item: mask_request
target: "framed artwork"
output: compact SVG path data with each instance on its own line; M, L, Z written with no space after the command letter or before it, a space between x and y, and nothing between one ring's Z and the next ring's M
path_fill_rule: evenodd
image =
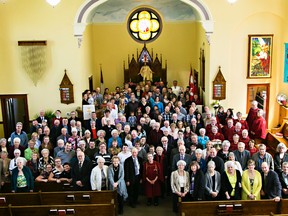
M272 60L273 36L272 34L270 35L249 35L248 58L248 71L247 78L271 78Z

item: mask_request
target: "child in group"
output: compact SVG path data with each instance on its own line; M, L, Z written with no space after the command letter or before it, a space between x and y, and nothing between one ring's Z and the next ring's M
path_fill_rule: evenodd
M131 129L135 129L137 124L137 118L134 114L134 111L132 111L131 110L130 115L128 118L128 122L131 128Z

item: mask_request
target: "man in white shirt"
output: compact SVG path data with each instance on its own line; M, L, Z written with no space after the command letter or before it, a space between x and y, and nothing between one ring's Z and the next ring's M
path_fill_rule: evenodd
M176 85L178 84L177 80L174 80L173 82L173 86L170 88L172 88L172 92L178 97L181 90L181 87Z
M123 150L119 153L118 154L117 156L120 158L120 164L123 165L124 165L125 160L132 155L131 154L131 153L129 149L127 144L125 143L124 142L122 149Z

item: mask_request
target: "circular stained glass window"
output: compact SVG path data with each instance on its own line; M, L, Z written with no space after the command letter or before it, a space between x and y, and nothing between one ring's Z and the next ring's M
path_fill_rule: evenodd
M155 11L149 8L140 8L134 11L133 11L129 17L127 25L128 31L132 38L137 41L140 42L144 43L151 42L157 38L158 38L161 32L162 28L162 24L161 19L158 13Z

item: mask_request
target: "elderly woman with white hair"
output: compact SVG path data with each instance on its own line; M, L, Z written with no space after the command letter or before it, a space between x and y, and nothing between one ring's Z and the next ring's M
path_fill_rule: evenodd
M85 130L84 135L82 139L84 142L85 140L85 147L88 147L90 140L95 140L97 137L96 130L95 133L95 138L92 138L91 136L91 132L89 130Z
M79 142L81 140L80 136L77 135L78 132L76 128L72 128L71 130L71 134L73 134L68 138L68 142L72 144L72 149L76 150Z
M224 167L226 172L228 169L228 164L230 164L230 162L233 162L235 167L235 169L239 170L239 171L242 177L243 170L241 164L237 161L235 161L235 154L232 152L230 152L229 155L229 159L226 163L225 161Z
M9 170L11 175L12 173L12 171L17 165L16 161L19 157L23 159L23 163L25 167L26 165L27 160L23 157L19 156L21 155L21 151L19 149L15 149L14 152L14 158L12 159L11 160L9 164Z
M118 211L119 214L123 214L123 210L124 200L126 200L128 196L127 191L127 190L124 178L124 169L123 165L120 164L120 158L117 156L113 156L112 159L112 163L108 168L108 189L111 190L117 190Z
M0 141L0 152L5 151L5 152L9 152L9 150L7 146L7 140L5 138L1 138Z
M282 171L282 166L283 162L288 162L288 154L285 152L287 152L287 148L285 144L283 143L279 143L277 146L276 151L277 151L274 156L274 169L279 175Z
M227 164L227 170L221 174L221 186L222 198L226 200L240 200L241 198L241 174L239 170L235 169L235 165L233 161L228 161Z
M53 167L51 168L53 168L55 164L54 162L54 158L48 154L50 154L50 151L48 149L44 148L45 149L42 149L41 153L42 157L39 160L39 172L42 172L45 168L46 170L46 165L49 164Z
M108 188L108 175L107 170L108 172L108 167L109 166L105 165L104 166L105 160L103 157L99 156L97 160L97 166L93 168L90 177L90 182L92 190L100 191L103 190L107 190Z
M205 175L205 188L206 200L219 200L220 196L221 182L221 176L219 172L215 170L216 166L214 161L209 161L207 167L207 171Z
M118 147L122 148L122 140L119 136L118 130L117 129L113 129L111 133L111 136L113 137L109 138L107 146L108 150L112 145L112 141L116 140L118 144Z
M24 158L18 157L16 160L17 167L16 167L12 170L11 181L11 185L12 191L13 193L18 192L33 192L34 186L34 179L30 169L24 165Z
M230 142L228 140L224 140L222 143L222 148L217 152L217 156L219 156L224 162L224 163L229 160L229 156L228 156L230 152L229 147L230 149Z
M192 158L192 161L196 161L197 162L199 166L201 171L204 173L206 173L207 169L207 166L205 158L204 160L202 156L203 154L203 150L198 148L198 149L195 150L195 157Z
M178 169L172 172L171 175L171 188L173 195L173 210L174 212L178 212L178 206L177 208L178 199L181 198L183 202L184 201L187 200L187 193L189 192L190 184L190 180L189 173L183 169L186 167L186 162L183 160L179 160L176 165L177 165Z
M209 140L209 138L210 137L206 136L206 130L205 128L201 128L199 131L200 135L198 137L198 142L202 147L202 149L206 149L206 144Z
M105 138L106 134L105 130L101 130L103 129L97 131L97 139L95 141L96 147L99 147L99 144L103 142L105 142L106 144L106 142Z

